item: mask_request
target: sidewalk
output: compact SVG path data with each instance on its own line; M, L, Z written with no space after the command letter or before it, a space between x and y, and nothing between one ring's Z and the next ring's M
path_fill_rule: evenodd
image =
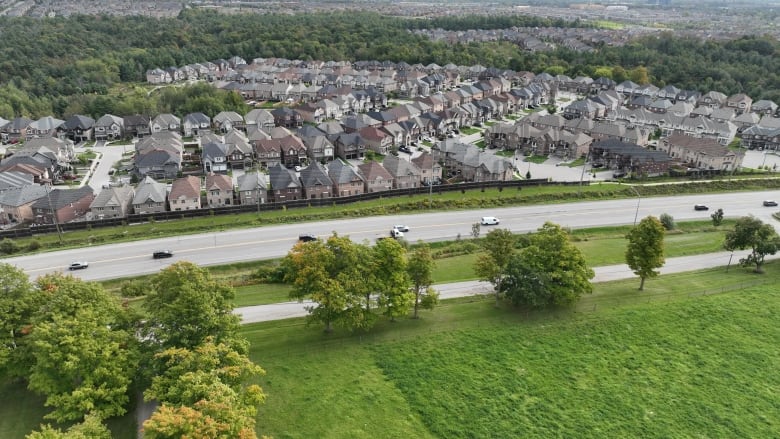
M722 252L691 256L672 258L667 258L666 263L660 270L661 274L667 274L698 270L715 267L737 266L740 258L747 254L747 251L733 252ZM286 319L305 316L309 313L304 309L312 302L285 302L275 304L244 307L235 309L234 314L240 315L243 324ZM493 292L492 284L481 281L466 281L460 282L434 285L435 289L439 291L441 299L446 299L476 295L489 294ZM605 282L636 277L626 264L594 267L595 275L593 283ZM780 254L766 257L766 261L780 258Z

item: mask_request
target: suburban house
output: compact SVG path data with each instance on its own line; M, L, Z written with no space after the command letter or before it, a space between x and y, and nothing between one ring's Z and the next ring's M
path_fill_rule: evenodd
M0 224L4 225L28 222L32 222L35 218L33 213L32 206L35 202L46 197L47 191L47 187L35 184L29 184L20 187L16 187L0 191Z
M168 113L164 113L156 116L152 121L152 132L157 133L163 131L169 131L179 133L181 132L181 119L173 114Z
M725 171L733 171L738 169L741 165L744 153L732 151L727 147L720 144L715 139L701 138L697 138L681 135L674 135L662 139L658 144L658 150L665 152L671 157L685 164L690 167L701 169L713 169Z
M287 168L278 163L268 167L270 187L269 186L270 198L275 202L280 202L297 200L303 197L302 187L299 180L294 171Z
M308 199L321 198L329 198L334 196L333 189L333 182L329 176L324 165L314 161L312 164L300 171L300 179L304 197Z
M122 218L130 214L134 195L134 189L130 186L122 186L120 187L112 187L101 190L92 202L90 206L90 210L92 214L92 219Z
M206 177L205 186L206 196L208 207L221 207L233 205L233 185L231 177L221 174L210 173Z
M591 161L601 163L607 168L618 172L640 176L655 176L667 174L670 168L676 161L663 151L649 150L638 145L613 139L608 139L592 143L590 151Z
M432 154L425 152L424 153L416 157L411 160L417 167L420 171L420 177L423 185L439 184L442 179L442 168L440 164L435 161Z
M199 177L190 175L185 177L179 178L173 181L170 192L168 195L168 201L171 211L192 210L201 208L201 181Z
M188 137L195 137L210 131L211 125L211 119L202 112L195 112L186 115L182 123L183 136Z
M212 123L215 131L219 132L226 133L234 129L245 130L246 128L246 124L243 117L234 111L223 111L214 116Z
M414 163L394 155L387 155L384 159L382 165L393 178L393 182L394 188L398 189L413 188L421 186L421 178L422 172Z
M365 193L365 183L360 176L351 165L340 160L335 160L327 164L328 174L333 183L333 192L334 196L344 196L359 195Z
M88 116L76 115L72 115L61 125L60 129L66 139L67 138L76 143L92 139L93 137L93 132L96 121Z
M94 139L100 141L109 141L121 139L124 135L124 119L110 114L106 114L97 120L94 125Z
M228 162L227 155L228 147L226 144L218 142L210 142L203 145L202 149L201 158L204 174L215 173L227 173L228 169Z
M31 207L33 212L33 222L37 224L45 224L64 223L69 222L84 217L89 211L90 205L95 197L91 187L86 185L77 189L55 189L50 191L48 195L41 198L34 202Z
M368 193L379 192L391 190L394 186L393 176L381 165L374 161L369 161L369 162L358 165L358 172L365 183L365 192Z
M145 115L132 115L124 117L124 131L127 137L143 138L152 134L152 122L150 117Z
M134 214L145 214L162 212L166 212L167 193L166 184L155 181L151 176L147 176L137 185L132 203Z
M237 181L238 200L240 205L257 205L267 203L267 190L266 175L258 172L251 172L240 175Z
M363 139L365 147L381 155L387 155L391 146L393 146L393 137L376 127L368 126L358 130L359 136Z

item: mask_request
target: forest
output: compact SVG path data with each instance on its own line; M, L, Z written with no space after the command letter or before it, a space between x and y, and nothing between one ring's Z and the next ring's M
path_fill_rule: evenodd
M448 17L426 20L385 17L375 13L363 12L286 15L224 15L212 11L185 10L175 19L158 19L146 17L78 16L38 19L22 17L0 17L0 117L7 119L22 116L34 119L49 115L62 118L82 113L96 118L106 113L125 114L136 112L160 113L169 108L163 98L146 101L146 92L136 87L145 83L145 70L239 56L247 60L274 57L307 60L373 60L429 64L481 65L496 68L570 75L607 76L619 82L626 78L621 73L638 69L647 70L646 80L658 86L672 84L680 88L704 91L716 90L728 94L743 92L755 99L769 99L780 103L780 60L777 40L761 36L745 37L729 41L711 41L676 37L671 31L639 39L621 47L599 46L595 52L583 53L561 48L548 52L526 52L510 42L455 44L433 41L411 33L411 29L438 28L449 30L492 29L516 26L584 26L584 23L519 16ZM232 97L217 96L212 100L200 98L202 104L231 106Z

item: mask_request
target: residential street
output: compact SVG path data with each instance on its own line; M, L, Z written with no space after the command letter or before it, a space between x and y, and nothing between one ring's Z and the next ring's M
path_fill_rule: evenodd
M668 258L664 267L660 270L662 274L667 274L691 271L714 267L727 267L730 263L732 267L736 266L740 258L748 252L738 252L725 252L673 258ZM286 302L276 304L253 306L234 309L234 313L241 316L243 324L286 319L305 316L307 313L304 307L311 303ZM461 282L435 285L434 287L439 291L441 299L447 299L482 294L493 293L492 284L480 281ZM595 267L595 277L592 282L605 282L636 277L625 264ZM780 258L780 254L772 256L767 256L766 260Z

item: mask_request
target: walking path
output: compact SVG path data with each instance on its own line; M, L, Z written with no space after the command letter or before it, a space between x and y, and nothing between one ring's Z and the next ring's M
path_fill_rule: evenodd
M667 274L698 270L715 267L735 266L748 251L739 252L723 252L672 258L668 258L664 266L660 270L661 274ZM273 304L244 307L235 309L234 313L240 316L243 324L286 319L307 316L306 307L312 302L285 302ZM476 295L490 294L494 291L492 285L483 281L467 281L434 285L435 290L439 291L441 299L446 299ZM625 279L636 277L626 264L595 267L594 283ZM780 255L767 256L766 260L780 258Z

